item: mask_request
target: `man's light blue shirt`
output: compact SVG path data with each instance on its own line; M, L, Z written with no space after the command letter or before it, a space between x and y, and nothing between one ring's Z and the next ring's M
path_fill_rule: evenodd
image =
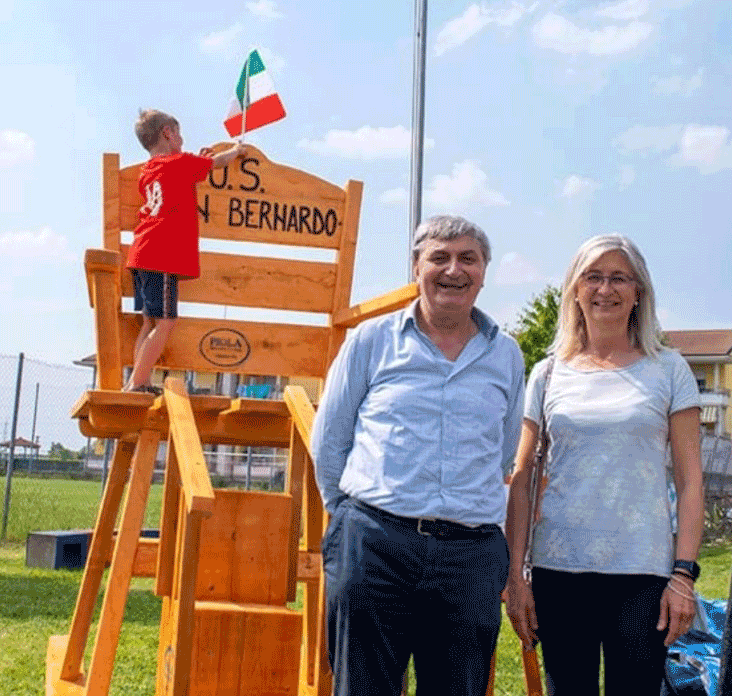
M330 370L314 423L311 442L317 482L327 509L332 511L337 500L345 494L399 516L448 519L465 524L502 523L505 518L504 474L511 469L523 418L524 361L516 343L482 312L474 307L471 315L479 330L454 362L447 359L419 328L416 319L417 300L406 309L365 322L348 336Z

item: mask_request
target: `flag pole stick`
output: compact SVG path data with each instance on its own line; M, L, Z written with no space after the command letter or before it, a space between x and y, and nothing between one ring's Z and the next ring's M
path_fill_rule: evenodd
M253 51L251 51L248 56L245 63L245 76L244 93L242 103L242 129L239 138L239 144L244 144L244 137L246 130L246 115L249 96L249 75L251 58Z

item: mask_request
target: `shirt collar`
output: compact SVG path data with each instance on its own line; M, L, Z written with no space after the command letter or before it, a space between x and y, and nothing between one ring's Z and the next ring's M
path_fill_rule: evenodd
M498 332L499 328L497 324L487 315L474 305L471 311L471 316L478 329L486 338L489 341L493 340ZM419 298L417 298L407 307L403 310L400 325L400 331L403 332L409 324L416 329L418 328L416 314Z

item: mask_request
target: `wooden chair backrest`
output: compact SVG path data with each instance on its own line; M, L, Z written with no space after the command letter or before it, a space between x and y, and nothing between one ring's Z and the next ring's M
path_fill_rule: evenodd
M362 190L361 182L349 181L343 189L308 173L272 162L251 145L245 157L234 160L228 167L212 171L206 181L198 185L199 231L201 238L280 245L303 246L335 250L335 260L330 263L201 251L201 277L179 283L179 301L219 306L215 314L222 317L222 306L290 310L334 315L349 308ZM343 327L195 318L180 316L159 363L164 368L267 375L323 377L346 333ZM117 154L105 154L103 162L104 190L103 249L119 253L119 297L133 297L132 279L125 266L129 246L122 242L122 232L134 230L143 201L137 187L141 164L120 168ZM110 358L120 364L111 366L115 373L132 364L134 343L140 327L139 315L122 312L118 305L120 355ZM101 363L110 359L98 345L100 376L108 373ZM223 142L214 148L218 151L230 146Z

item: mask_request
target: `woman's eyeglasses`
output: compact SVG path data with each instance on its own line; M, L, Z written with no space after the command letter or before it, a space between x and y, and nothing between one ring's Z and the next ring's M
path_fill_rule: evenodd
M635 279L622 273L616 273L608 275L604 275L598 272L591 271L582 274L581 276L586 285L593 287L601 287L607 279L610 286L614 288L623 288L635 282Z

